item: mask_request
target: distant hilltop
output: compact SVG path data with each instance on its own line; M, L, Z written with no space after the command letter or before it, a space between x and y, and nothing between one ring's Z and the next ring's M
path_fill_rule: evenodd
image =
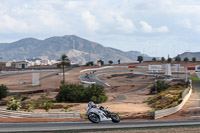
M150 59L152 58L147 55L140 54L142 53L138 51L132 51L126 52L113 48L108 47L104 47L103 45L81 38L75 35L68 35L64 36L57 36L49 38L43 40L39 40L34 38L27 38L11 43L0 43L0 57L7 61L18 60L22 60L25 58L35 58L43 56L51 60L55 60L60 59L61 55L66 54L70 59L73 63L82 64L84 64L90 60L96 62L96 61L101 59L102 60L106 63L110 60L112 60L115 64L119 58L121 62L130 62L135 61L137 60L137 56L143 56L145 60L146 59Z
M182 60L186 57L188 57L189 60L192 61L192 58L195 57L196 57L196 60L199 61L200 61L200 52L185 52L181 54L180 55L180 56Z

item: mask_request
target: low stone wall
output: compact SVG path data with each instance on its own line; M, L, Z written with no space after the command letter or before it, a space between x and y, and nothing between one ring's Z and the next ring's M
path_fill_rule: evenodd
M70 112L58 113L35 113L20 111L13 111L0 108L0 118L81 118L81 114L79 113Z
M181 103L178 105L174 107L166 109L155 111L154 119L158 119L169 115L173 114L177 112L181 109L182 109L182 108L189 99L191 95L192 91L192 87L190 84L190 87L185 90L182 94L182 99L183 99Z

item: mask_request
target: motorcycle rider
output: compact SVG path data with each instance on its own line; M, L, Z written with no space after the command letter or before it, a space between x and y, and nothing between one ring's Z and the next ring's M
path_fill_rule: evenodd
M88 103L88 107L91 108L96 108L104 111L104 107L102 106L98 107L100 106L93 104L95 103L91 101L91 102Z

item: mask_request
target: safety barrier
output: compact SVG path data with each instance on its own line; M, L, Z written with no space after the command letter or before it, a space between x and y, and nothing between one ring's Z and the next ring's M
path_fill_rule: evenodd
M16 111L8 110L0 108L0 118L81 118L81 114L79 113L68 112L62 113L35 113L20 111Z
M80 73L88 71L93 71L105 69L112 68L128 68L128 66L106 66L104 67L97 68L85 69L81 70Z
M163 117L173 114L177 112L181 109L182 109L182 108L189 99L191 95L192 91L192 86L188 87L182 94L182 102L178 105L174 107L166 109L155 111L154 119L162 118Z

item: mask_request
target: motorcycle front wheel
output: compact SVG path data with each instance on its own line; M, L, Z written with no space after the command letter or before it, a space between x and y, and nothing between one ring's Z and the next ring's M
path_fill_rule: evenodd
M88 118L91 122L95 123L99 123L100 121L100 119L98 115L94 113L90 113L88 114Z
M119 123L120 122L120 118L117 114L113 113L111 113L110 116L112 120L112 122L117 123Z

